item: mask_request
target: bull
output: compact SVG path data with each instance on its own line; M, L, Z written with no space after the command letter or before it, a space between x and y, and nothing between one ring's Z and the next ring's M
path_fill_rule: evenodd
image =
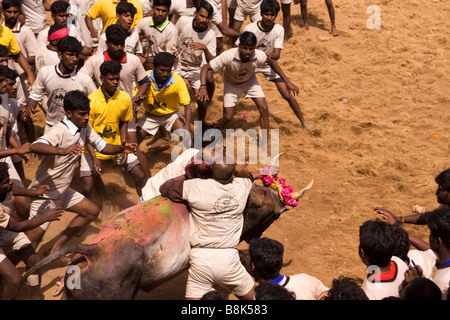
M59 257L71 253L76 253L65 274L63 299L84 300L127 300L138 299L160 285L177 276L188 268L190 247L189 238L189 208L183 203L176 203L165 197L159 196L133 206L122 211L109 223L104 226L90 243L64 247L41 260L23 276L17 287L16 294L28 276ZM283 204L279 192L271 188L254 184L248 198L244 216L244 224L240 240L248 242L253 238L258 238L289 207ZM292 199L298 199L311 189L312 182L302 190L292 194ZM76 280L78 284L72 282L70 269L75 266L79 266L80 273Z

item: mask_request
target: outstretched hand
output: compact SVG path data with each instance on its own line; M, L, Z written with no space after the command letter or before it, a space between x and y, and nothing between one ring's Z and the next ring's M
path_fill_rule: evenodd
M374 207L374 209L377 213L381 215L382 218L388 222L388 223L393 224L397 223L400 219L393 214L393 213L388 210L378 207Z
M56 207L56 208L49 209L49 210L44 213L44 214L46 221L52 221L61 220L58 218L60 218L64 210L60 207Z
M69 155L69 154L73 156L77 156L82 154L84 147L80 145L73 145L71 146L70 146L61 150L61 155Z
M207 90L205 86L201 86L196 96L197 100L200 101L204 102L209 101L209 98Z
M285 83L287 84L286 85L288 89L294 96L298 95L300 90L299 89L296 85L289 81Z

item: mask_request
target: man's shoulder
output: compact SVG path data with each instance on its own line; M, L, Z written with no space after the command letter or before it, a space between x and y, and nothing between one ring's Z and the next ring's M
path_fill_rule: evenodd
M172 75L171 73L173 80L174 78L175 83L179 85L180 84L185 84L185 82L183 78L179 75L176 73L172 72Z
M129 94L122 90L118 89L115 93L114 95L117 101L119 101L121 103L126 103L131 102L131 98Z

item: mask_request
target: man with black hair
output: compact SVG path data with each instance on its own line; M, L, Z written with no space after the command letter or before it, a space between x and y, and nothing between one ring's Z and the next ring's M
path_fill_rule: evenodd
M19 135L19 128L25 131L26 139L30 142L34 141L34 125L31 119L27 121L22 121L20 116L19 118L20 106L18 99L17 101L17 97L18 79L19 75L18 75L17 71L8 68L5 75L6 81L6 92L8 96L9 113L13 115L14 122L11 129L11 135L14 140L17 144L16 146L21 146L21 141ZM11 159L17 172L19 175L22 181L25 181L25 175L22 162L23 162L22 157L16 156L12 156ZM25 162L30 160L25 158Z
M177 45L181 67L180 76L187 80L194 92L195 97L197 95L200 87L200 73L201 67L204 61L209 62L216 56L216 36L213 30L209 27L209 23L214 11L213 6L205 0L196 3L196 10L193 17L181 16L175 25L178 31L178 41ZM200 121L205 121L207 110L208 102L198 100L197 103L198 117ZM212 99L215 88L213 73L209 72L207 80L208 96Z
M261 238L254 238L249 243L249 253L252 272L256 280L261 284L269 282L285 287L289 291L295 293L295 300L315 300L322 299L327 293L328 289L319 279L304 273L291 276L285 276L280 273L283 264L284 246L278 241L265 237Z
M438 261L436 264L437 269L432 279L434 283L436 283L441 290L443 300L447 299L448 290L450 282L450 209L435 209L427 219L427 225L430 231L429 241L431 249L433 250L438 257Z
M5 18L2 24L8 27L12 32L19 46L24 57L27 61L30 67L34 66L35 62L35 57L38 50L38 43L32 30L27 26L19 22L19 16L21 12L21 3L17 0L3 0L2 5L4 18ZM16 70L19 74L22 90L18 91L19 95L16 99L22 103L25 103L28 98L29 94L27 83L27 78L28 76L24 69L16 62L9 60L8 64L10 68Z
M10 100L7 91L7 76L8 72L13 71L6 66L0 65L0 162L4 162L8 164L9 174L15 185L19 187L24 187L24 183L22 180L20 175L13 164L12 158L17 158L21 157L29 162L28 155L30 151L30 143L25 143L21 145L14 139L13 129L17 121L17 110L10 106ZM16 205L18 214L20 219L27 219L29 214L29 198L18 196L16 198Z
M112 24L106 30L106 38L107 50L103 52L98 52L87 60L86 64L79 70L93 78L98 88L102 83L100 66L103 62L111 60L120 62L122 69L120 73L119 90L123 91L129 94L133 104L133 119L128 125L128 136L127 140L134 143L138 143L136 129L137 115L140 104L144 98L147 90L150 86L150 81L140 59L135 55L124 51L127 34L125 30L117 24ZM147 159L138 147L137 154L141 168L145 175L146 179L151 177ZM137 88L135 91L135 85Z
M31 152L42 155L41 160L34 179L28 189L34 190L40 184L49 185L48 191L31 202L30 219L41 214L50 208L59 207L77 214L58 237L48 253L52 253L64 246L72 237L78 234L98 216L99 208L91 201L69 187L86 143L92 145L94 149L104 154L114 155L124 152L134 153L137 145L126 143L118 145L108 143L99 136L89 123L90 106L88 97L80 90L73 90L66 93L63 100L63 106L66 114L63 119L52 127L31 145ZM29 231L27 235L31 241L34 248L37 247L49 226L49 222Z
M168 180L160 188L161 194L177 202L185 201L190 209L190 265L186 288L186 298L200 300L204 294L212 290L215 283L231 292L240 299L247 300L252 300L254 296L254 281L240 261L239 254L237 248L243 225L243 214L253 182L253 178L249 171L245 177L236 177L236 165L233 160L226 156L216 157L211 165L212 178L206 179L197 178L191 179L182 176Z
M450 209L450 168L449 168L439 173L435 178L437 185L436 193L437 201L439 205L437 209ZM374 207L374 210L378 213L385 219L389 220L393 220L398 223L408 223L412 224L425 225L427 217L432 213L428 212L419 213L407 216L397 216L388 210L378 207Z
M275 22L275 20L280 10L280 6L277 0L263 0L260 6L260 10L262 19L251 23L244 27L243 32L248 31L254 33L257 38L257 43L256 48L270 55L271 59L279 61L284 43L284 37L285 31L283 27ZM265 76L266 80L275 84L283 99L287 101L290 107L304 128L311 132L313 128L305 121L304 116L296 99L291 93L283 79L268 65L262 68L257 68L254 72L260 72Z
M45 131L59 122L64 118L65 114L63 107L64 96L69 91L77 89L81 91L87 96L97 89L91 78L85 74L78 71L77 67L80 53L82 48L81 43L75 38L70 36L66 36L59 40L57 51L59 60L58 64L43 67L39 73L35 83L32 87L29 100L26 109L26 115L31 117L39 103L40 105L46 96L47 97L46 124Z
M146 110L137 127L138 140L140 144L148 135L155 135L160 127L164 127L167 132L171 132L178 129L183 129L190 133L191 119L191 111L190 98L186 84L182 78L171 70L175 62L175 58L172 54L165 52L161 52L156 55L154 61L154 69L147 72L151 82L150 88L147 92L143 103ZM184 106L184 118L179 109Z
M138 32L135 31L135 29L131 29L134 17L137 11L133 4L125 1L120 1L116 7L116 16L117 20L116 24L122 27L127 33L127 37L125 43L124 51L133 54L140 56L144 55ZM107 50L106 39L106 34L104 33L99 37L98 49L97 47L98 52L103 52Z
M135 55L125 51L124 49L127 36L126 32L119 24L112 24L107 28L105 33L106 37L107 50L103 52L98 52L87 60L86 64L79 70L93 78L97 86L100 86L102 83L101 79L100 66L104 61L114 60L120 62L122 66L122 69L120 73L120 80L119 89L129 94L132 99L135 110L136 112L138 106L150 84L150 82L139 58ZM139 88L134 95L134 86L139 84Z
M153 15L142 19L137 25L136 30L148 43L148 52L145 53L146 57L146 61L144 64L146 70L150 70L154 69L153 60L156 54L162 52L167 52L171 54L177 54L177 45L178 33L177 29L173 23L169 21L168 17L171 4L171 0L153 0ZM178 59L175 60L173 72L179 73L180 69Z
M143 17L142 5L139 0L97 0L91 7L88 12L85 18L86 25L90 32L92 38L98 38L100 34L98 30L94 27L93 20L101 17L103 29L102 32L106 32L106 30L110 25L115 24L116 20L116 10L117 4L121 1L127 1L133 4L137 11L137 13L135 14L131 28L135 28L136 26Z
M364 291L370 300L381 300L387 297L399 297L399 287L402 283L405 277L405 272L409 269L404 261L394 255L397 243L394 231L390 224L384 221L378 220L368 220L361 225L359 231L359 254L362 261L367 267L367 275L362 285Z
M107 142L114 145L125 145L129 142L128 137L128 123L133 120L133 114L131 98L126 92L119 90L120 77L122 66L120 62L113 60L103 62L100 67L102 85L93 93L89 95L90 105L90 111L89 122L95 131ZM104 216L108 216L110 212L104 212L111 209L110 201L100 175L106 171L106 167L112 164L117 164L121 165L123 171L129 174L135 182L135 188L138 196L141 196L141 190L144 185L146 180L138 159L135 154L130 154L122 160L117 160L117 155L105 155L100 152L94 152L94 150L90 150L88 145L89 154L84 153L81 159L80 170L80 174L83 184L83 194L89 198L94 188L101 196Z
M296 300L295 293L291 292L287 288L275 283L269 282L263 282L255 287L255 293L254 300Z
M16 62L17 62L27 75L27 80L29 88L34 82L35 77L29 65L27 60L22 52L18 42L16 40L13 33L9 28L5 26L0 24L0 45L5 46L8 50L10 57Z
M347 277L341 275L337 279L333 279L331 287L328 292L324 300L369 300L363 289L359 286L353 278Z
M207 75L210 70L216 73L223 71L224 78L223 111L223 116L219 119L218 124L222 129L226 128L231 121L234 115L234 109L240 98L244 93L254 101L260 113L260 123L261 129L269 129L269 116L268 107L264 93L256 77L255 72L256 68L269 65L285 82L288 90L298 95L299 90L286 76L276 61L272 59L263 51L256 49L257 39L255 35L251 32L243 32L239 38L239 44L238 48L233 48L226 51L221 54L202 67L200 76L201 82L201 86L197 98L201 101L207 101L210 99L207 91Z
M0 299L7 299L12 298L15 289L21 278L19 271L14 267L21 259L25 264L27 269L31 268L40 260L29 240L24 232L35 228L44 223L52 221L58 220L62 213L62 208L54 208L47 211L40 216L29 220L21 220L16 218L14 197L12 193L13 186L13 182L10 178L9 173L8 164L0 161L0 276L5 280L3 291L0 295ZM29 286L33 299L39 299L40 290L39 285L39 273L31 274L28 280ZM41 194L35 193L36 196Z
M81 43L82 47L80 54L83 60L88 56L92 55L92 50L86 46L81 36L80 31L74 24L68 25L71 15L69 11L70 9L70 5L68 1L61 0L57 0L52 3L50 7L51 15L54 25L59 25L67 28L70 36L74 37ZM49 42L48 37L49 26L38 33L37 39L38 45L43 47L48 45Z

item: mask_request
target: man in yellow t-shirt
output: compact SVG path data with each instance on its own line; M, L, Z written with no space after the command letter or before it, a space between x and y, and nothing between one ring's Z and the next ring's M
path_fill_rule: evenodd
M93 128L107 143L115 145L124 145L127 141L128 122L133 119L131 98L129 94L118 89L120 78L120 72L122 68L120 62L113 60L103 62L100 66L101 79L102 84L97 91L89 95L90 107L89 123ZM102 197L103 207L106 211L110 209L110 202L105 193L105 189L100 174L105 171L103 167L106 165L117 164L121 165L123 171L128 173L134 180L137 193L141 197L141 190L146 182L145 177L138 160L135 154L105 155L97 152L87 145L87 151L83 154L80 167L80 176L82 180L83 189L82 193L89 198L94 188L98 191Z
M98 38L100 34L98 32L95 28L93 24L93 20L100 17L102 20L102 24L103 28L102 33L105 32L107 27L117 22L116 9L117 4L121 1L127 1L125 0L97 0L94 4L89 10L85 18L86 25L90 32L92 38ZM132 3L137 11L134 17L133 23L130 29L134 29L139 21L143 18L143 14L141 2L138 0L128 0L128 2Z
M31 87L35 80L35 77L27 61L22 53L19 45L14 36L13 32L7 27L3 25L0 25L0 45L7 47L8 51L11 56L20 66L24 70L27 75L28 86Z
M169 132L179 129L185 129L184 135L190 131L191 116L190 96L186 84L182 78L171 71L176 58L172 54L165 52L160 52L154 56L154 69L147 72L151 81L150 88L146 91L146 96L143 102L146 110L137 126L138 140L140 144L148 135L155 135L159 128L163 127ZM184 118L179 109L181 106L184 106Z

